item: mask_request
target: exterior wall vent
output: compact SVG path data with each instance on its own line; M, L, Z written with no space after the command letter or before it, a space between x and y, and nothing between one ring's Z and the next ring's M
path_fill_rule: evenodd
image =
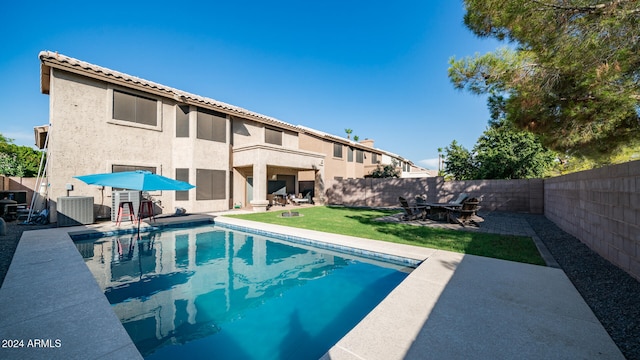
M91 224L94 222L94 197L72 196L60 197L57 200L57 223L59 227L66 226L73 226Z

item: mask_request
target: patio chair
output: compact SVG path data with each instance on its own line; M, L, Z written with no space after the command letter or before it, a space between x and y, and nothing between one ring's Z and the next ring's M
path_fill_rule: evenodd
M309 193L308 191L304 197L304 199L307 199L309 204L314 204L313 197L312 199L311 191L309 191Z
M419 212L422 219L426 219L429 214L430 210L430 208L427 202L427 196L425 195L417 195L415 198L415 211Z
M420 214L415 209L410 206L409 205L407 200L403 197L399 197L399 201L405 213L402 217L402 220L408 221L409 220L415 220Z
M429 214L432 219L437 220L447 220L450 212L450 208L455 208L459 209L462 207L463 203L469 196L468 194L464 193L460 193L456 200L446 203L428 203L429 209Z
M478 224L473 219L479 209L479 200L476 198L471 198L464 201L461 207L457 208L451 207L447 207L447 215L449 222L453 223L457 223L463 226L471 225L478 226Z

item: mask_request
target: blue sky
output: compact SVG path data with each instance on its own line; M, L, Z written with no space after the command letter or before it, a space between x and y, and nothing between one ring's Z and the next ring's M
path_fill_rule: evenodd
M39 51L49 50L185 91L232 104L296 125L302 125L343 137L347 128L353 129L353 135L375 140L374 146L400 155L428 168L436 168L437 147L445 147L455 140L470 149L487 126L488 114L485 98L455 90L447 78L448 61L452 56L461 57L492 51L501 45L496 41L476 38L463 24L463 1L446 0L384 1L235 1L200 3L196 2L116 1L110 2L49 2L13 1L4 3L0 16L0 87L0 132L20 145L33 145L33 126L48 124L48 96L39 92Z

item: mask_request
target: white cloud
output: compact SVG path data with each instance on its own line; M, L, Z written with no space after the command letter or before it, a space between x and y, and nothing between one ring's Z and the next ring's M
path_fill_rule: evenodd
M419 160L418 163L419 164L427 169L436 170L438 169L438 158L433 158L429 159Z

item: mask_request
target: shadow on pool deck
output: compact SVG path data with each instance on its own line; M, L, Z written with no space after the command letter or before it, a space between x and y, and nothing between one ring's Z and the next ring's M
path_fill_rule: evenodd
M395 244L265 224L218 216L217 221L353 247L424 260L404 281L357 326L326 354L323 359L384 359L467 358L594 358L623 359L622 354L561 269L517 263L412 246ZM50 339L49 343L60 347L0 349L0 357L4 359L30 359L53 358L78 359L133 359L141 357L87 268L67 233L77 231L106 231L109 224L24 232L0 293L0 338L24 340L25 344L31 339ZM160 221L165 222L212 218L204 216L194 216Z

